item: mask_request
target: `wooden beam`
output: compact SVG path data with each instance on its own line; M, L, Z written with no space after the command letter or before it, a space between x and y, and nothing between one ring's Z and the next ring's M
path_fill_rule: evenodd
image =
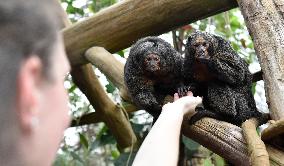
M87 114L86 114L76 119L73 119L71 122L70 127L74 127L79 126L91 124L102 122L103 118L101 116L98 112L92 112ZM101 112L100 110L99 112Z
M265 92L268 104L270 111L271 118L275 120L279 120L284 117L284 55L284 49L283 45L284 41L284 24L283 20L284 16L283 9L283 1L277 0L238 0L238 2L246 24L252 38L254 42L254 47L263 72L263 77L265 84Z
M250 162L252 166L270 166L269 157L269 156L264 143L260 138L259 134L257 133L256 129L259 123L257 119L255 118L250 118L252 119L247 119L246 121L242 123L243 134L244 138L246 141L249 155L250 159Z
M104 73L111 82L119 89L121 97L126 100L130 100L127 89L124 83L124 64L117 60L113 55L103 48L101 47L93 47L87 50L85 55L88 60L94 65L103 73Z
M103 88L95 74L91 65L87 63L87 65L78 66L72 69L71 73L74 82L86 96L94 108L97 113L101 116L102 121L106 123L109 128L116 139L120 149L126 148L134 144L137 140L135 135L123 109L122 109L112 101L109 97L105 92ZM90 119L94 121L96 119ZM85 115L85 120L87 117ZM87 122L90 123L90 121Z
M245 166L249 165L249 159L247 150L246 143L243 137L241 128L232 124L223 121L219 121L211 118L203 118L198 121L193 125L188 125L188 121L185 120L183 124L182 133L186 136L190 138L211 150L215 153L223 157L229 161L233 164Z
M180 1L172 0L124 0L97 13L93 16L85 20L72 25L63 30L64 39L67 52L70 61L72 65L81 65L87 62L84 56L86 50L93 46L99 46L103 47L110 52L113 53L128 47L134 43L139 38L150 35L159 35L181 26L198 20L233 8L237 6L236 0L178 0Z

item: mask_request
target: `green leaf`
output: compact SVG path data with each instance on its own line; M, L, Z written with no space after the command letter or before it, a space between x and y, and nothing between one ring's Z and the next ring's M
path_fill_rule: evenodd
M252 83L252 88L251 88L253 95L255 94L256 90L256 83L254 83L256 82Z
M71 14L75 14L75 9L72 5L68 4L66 11L67 13Z
M120 51L118 51L117 54L124 58L124 51L122 50Z
M193 151L197 150L200 145L201 144L199 144L191 139L188 138L184 136L182 136L182 140L186 148Z
M79 132L80 142L87 150L89 146L88 141L84 135L80 133Z
M114 150L113 151L112 149L111 154L114 159L117 159L120 155L119 151L116 149Z
M207 158L204 162L204 166L214 166L212 163L211 159L209 158Z
M96 139L99 139L97 140L101 139L102 135L106 133L108 129L106 125L103 125L103 126L97 134Z
M116 141L113 135L109 132L107 133L103 135L102 135L100 140L102 145L113 144L117 143L116 142Z
M109 93L113 93L115 89L115 87L113 83L108 80L109 82L108 86L107 84L106 87L106 91Z
M68 89L68 93L70 93L74 92L74 90L78 87L74 84Z
M225 166L225 160L223 158L216 154L213 154L212 159L213 157L214 165L217 166Z

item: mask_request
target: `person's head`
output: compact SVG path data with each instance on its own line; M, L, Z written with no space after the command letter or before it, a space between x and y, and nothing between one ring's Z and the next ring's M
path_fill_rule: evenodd
M0 163L4 165L35 165L50 165L54 157L63 134L64 129L68 126L69 120L67 102L68 98L63 86L64 77L69 70L69 64L66 57L60 32L61 25L59 5L53 0L0 0L0 94L1 98L0 103Z

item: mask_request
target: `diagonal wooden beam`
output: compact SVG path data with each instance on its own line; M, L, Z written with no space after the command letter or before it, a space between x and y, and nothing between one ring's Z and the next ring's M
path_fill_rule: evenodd
M274 120L279 120L284 118L284 92L283 94L284 86L284 56L283 58L284 50L283 44L284 42L284 24L283 19L284 15L283 10L283 1L279 0L238 0L238 2L246 24L252 38L254 42L254 47L263 72L263 79L265 83L265 92L268 104L270 111L271 118Z
M128 47L139 38L150 35L157 35L162 34L178 27L221 12L237 7L237 4L235 0L178 0L180 1L172 0L125 0L97 13L93 16L83 21L77 23L63 30L65 43L68 56L72 65L81 65L88 62L84 59L84 54L86 50L93 46L100 46L113 53Z

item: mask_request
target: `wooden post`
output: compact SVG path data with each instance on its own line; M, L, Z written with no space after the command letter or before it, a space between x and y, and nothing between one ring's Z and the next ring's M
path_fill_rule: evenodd
M254 46L263 72L263 77L265 84L265 89L267 101L272 119L277 120L284 118L284 51L284 20L283 22L284 14L283 1L279 0L238 0L239 6L241 10L245 20L247 27L254 42Z

